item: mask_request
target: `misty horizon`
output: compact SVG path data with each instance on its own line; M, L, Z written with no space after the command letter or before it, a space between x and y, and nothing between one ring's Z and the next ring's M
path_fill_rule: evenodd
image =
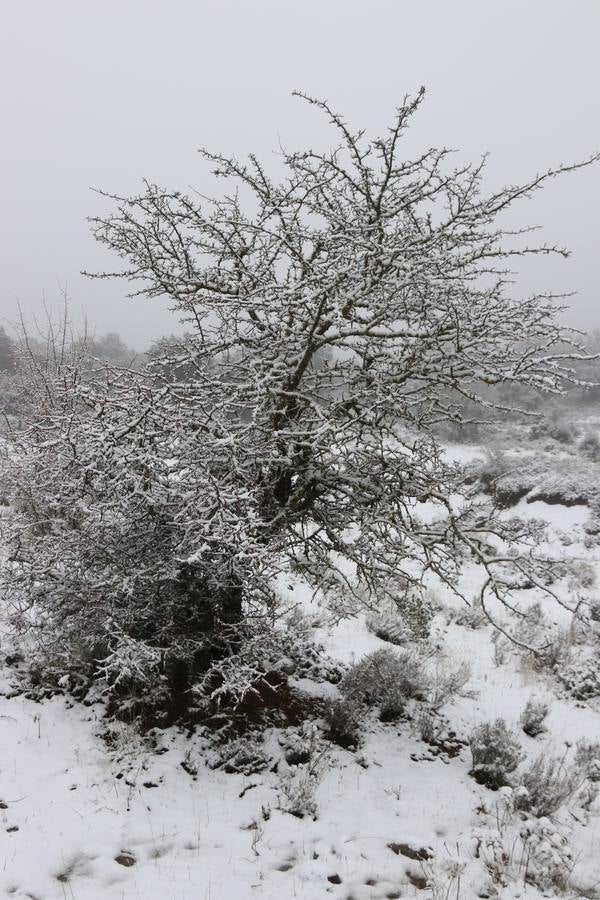
M111 3L84 7L72 0L58 0L50 6L13 5L4 11L2 50L4 77L2 168L2 233L3 255L0 314L5 323L15 319L19 303L27 316L40 312L43 299L55 308L66 290L76 322L85 317L95 333L117 332L138 351L158 336L182 330L164 300L126 299L131 286L122 281L90 281L80 271L115 270L120 262L95 243L86 220L106 209L93 187L127 196L141 190L144 177L167 188L211 194L216 188L210 169L195 151L201 146L242 158L252 151L276 169L278 148L328 147L330 139L325 120L290 95L295 88L325 99L355 127L381 134L404 96L426 86L427 97L406 138L407 152L433 145L459 148L459 159L475 160L489 150L486 188L518 182L549 167L585 158L600 148L600 123L594 111L600 70L595 44L600 17L598 5L584 1L568 18L559 2L506 3L496 7L466 2L455 8L436 2L417 7L372 3L368 17L361 3L304 4L301 10L269 1L253 8L241 4L132 2L125 7ZM522 291L576 292L564 321L581 328L600 327L597 293L600 167L596 165L552 183L517 212L516 225L542 225L541 240L570 248L571 259L537 259L521 269Z

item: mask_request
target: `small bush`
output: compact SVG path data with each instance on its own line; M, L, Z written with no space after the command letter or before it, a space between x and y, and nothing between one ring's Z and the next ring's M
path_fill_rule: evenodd
M594 586L596 579L596 574L594 566L584 560L579 559L575 560L570 560L564 563L565 574L568 580L569 588L575 592L582 590L589 590Z
M513 859L518 860L519 874L523 876L524 883L533 885L549 897L565 894L569 888L570 876L575 864L572 851L564 834L548 819L533 819L529 818L523 825L520 831L518 843L513 841L512 851Z
M208 759L209 768L222 770L229 774L241 774L248 776L262 772L269 766L270 760L260 742L251 735L227 742L213 752Z
M280 808L284 811L299 818L309 815L316 818L317 811L316 792L326 772L327 756L327 749L323 747L317 729L313 726L306 726L304 734L305 748L308 755L308 761L295 765L281 774L279 780L280 802Z
M365 624L369 630L382 640L395 645L403 645L412 640L426 639L430 633L435 604L431 596L422 588L407 581L400 589L393 604L386 609L380 609L367 616Z
M592 741L580 740L577 744L575 756L575 764L587 778L594 782L600 782L600 741Z
M432 621L435 611L435 600L423 590L415 586L408 586L400 598L396 601L400 617L405 624L408 634L416 640L426 639L430 634Z
M588 434L579 444L579 450L584 456L594 462L600 461L600 441L596 435Z
M452 619L456 624L469 629L474 630L489 624L489 620L478 596L469 605L461 606L457 611L452 613Z
M600 623L600 598L595 598L589 602L589 616L593 623Z
M600 696L600 660L596 657L583 657L571 661L557 668L557 676L567 691L577 700L585 701Z
M570 629L564 629L558 628L548 635L546 641L539 649L535 655L534 668L538 670L545 669L549 669L556 671L563 667L568 666L571 658L572 652L573 635Z
M553 424L546 422L542 422L530 427L530 439L542 439L549 438L564 445L568 445L573 443L575 438L579 436L580 432L572 423L566 422L561 422Z
M374 615L369 616L366 620L366 625L369 631L370 631L382 640L395 645L399 645L406 644L410 639L410 635L403 621L400 617L391 615Z
M309 763L314 755L316 747L320 752L323 748L323 744L316 730L316 726L311 722L305 722L299 726L289 728L279 735L278 741L283 752L285 761L289 767Z
M321 779L307 764L302 764L288 771L280 778L279 787L281 794L280 808L298 818L303 818L307 815L316 818L317 811L316 792Z
M572 426L566 425L557 425L549 429L549 436L554 440L562 444L568 445L573 443L574 439L579 433L577 429Z
M432 709L436 711L459 695L471 677L471 667L465 660L454 666L446 660L440 660L431 681L429 701Z
M327 724L327 737L335 743L344 748L358 747L361 741L360 728L361 722L364 716L364 709L361 703L354 699L342 697L328 702L325 708L325 717Z
M511 783L510 775L517 767L523 756L520 745L516 737L508 728L504 720L499 718L492 722L483 723L472 732L470 739L470 745L473 763L470 773L478 783L487 786L494 791Z
M523 774L521 778L522 789L516 793L516 804L518 808L530 813L538 818L550 816L568 801L582 786L584 779L577 767L571 768L566 767L563 760L550 755L545 754L539 756Z
M485 493L493 494L495 492L496 482L510 471L511 465L506 455L501 451L489 448L485 450L485 457L479 464L477 468L479 478L482 488Z
M340 690L347 699L378 707L381 721L393 721L403 714L408 700L415 699L424 700L428 685L428 679L425 673L423 662L414 651L396 652L385 648L371 653L351 667L340 683Z
M429 709L422 709L417 719L416 723L419 735L422 741L429 744L433 744L438 738L442 731L442 727L439 719L435 717Z
M523 730L529 737L535 737L546 731L545 720L549 710L549 706L547 702L532 698L528 700L520 718L520 723Z
M535 603L526 612L520 624L519 637L522 642L530 647L535 648L535 652L526 654L530 664L535 671L549 669L554 672L568 664L571 657L573 641L573 629L559 627L548 620L539 603Z
M530 894L525 885L534 885L548 897L562 896L568 888L569 878L573 865L573 854L561 829L556 827L549 819L530 817L516 816L518 791L506 791L496 805L492 827L482 835L477 854L483 861L493 883L477 895L481 897L491 897L504 896L507 885L523 884L523 892L516 890L516 894L529 898Z

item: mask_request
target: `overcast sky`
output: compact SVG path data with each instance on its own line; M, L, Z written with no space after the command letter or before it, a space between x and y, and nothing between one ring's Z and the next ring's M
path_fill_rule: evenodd
M176 330L176 321L162 301L127 300L127 284L88 281L79 271L115 266L91 237L85 217L102 211L92 186L123 193L137 192L143 177L171 187L211 192L211 177L195 149L201 145L239 155L254 151L268 160L280 141L290 148L328 145L331 139L321 115L289 96L294 88L326 98L355 125L382 131L404 94L425 85L429 95L414 123L407 151L434 144L456 147L472 159L490 150L489 185L518 181L547 166L584 157L600 148L600 0L362 0L14 0L0 4L0 315L14 319L17 301L28 311L38 309L43 297L55 304L66 285L75 311L83 310L97 333L115 330L139 350L157 335ZM543 224L545 240L567 245L574 251L569 261L538 259L524 274L525 288L576 290L570 322L600 328L599 282L600 236L600 164L564 178L518 210L523 223Z

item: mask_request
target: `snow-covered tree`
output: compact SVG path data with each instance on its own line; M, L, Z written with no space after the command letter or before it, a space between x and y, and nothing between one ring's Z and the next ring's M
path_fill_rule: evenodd
M128 199L109 195L115 212L92 221L96 237L125 261L124 271L97 275L127 277L138 295L169 297L187 332L166 362L137 373L113 370L83 385L70 383L59 366L53 389L69 402L44 413L21 440L16 464L31 474L16 476L18 511L5 590L18 602L34 599L59 643L66 631L96 660L114 659L137 643L147 671L152 658L166 691L186 690L210 658L221 628L276 606L277 576L291 566L342 613L391 597L406 615L415 614L414 592L431 573L456 589L464 555L474 557L487 573L481 597L484 610L489 591L506 601L508 564L541 585L534 556L507 549L507 541L528 535L469 501L458 505L454 495L465 492L460 469L445 462L432 431L441 420L461 421L464 399L490 407L489 385L527 385L546 392L560 391L571 376L569 357L578 351L571 334L556 324L557 298L543 294L517 298L507 287L510 258L530 254L564 253L560 247L523 245L523 234L500 224L505 210L559 174L581 166L559 166L521 185L486 194L482 188L484 162L453 167L450 151L431 149L412 160L402 158L402 137L423 96L402 104L391 127L378 139L351 130L325 102L304 98L328 117L340 143L331 151L282 152L285 175L276 181L254 155L246 163L204 151L203 155L232 188L217 199L203 201L147 183L142 194ZM175 365L182 377L165 375ZM167 672L166 657L178 663Z

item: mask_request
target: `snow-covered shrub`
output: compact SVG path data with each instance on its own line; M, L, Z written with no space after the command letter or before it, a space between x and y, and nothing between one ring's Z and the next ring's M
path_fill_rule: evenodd
M317 745L322 749L321 742L316 740L314 723L310 722L305 722L298 726L288 728L281 732L278 738L279 744L283 751L285 761L289 766L293 766L310 762L314 754Z
M242 774L248 776L262 772L268 767L271 762L262 744L255 736L245 736L234 740L226 742L209 754L207 762L211 769L221 769L229 774Z
M563 424L557 424L548 428L548 433L551 438L556 441L563 444L572 444L575 439L579 434L579 430L572 425L567 423Z
M511 783L513 773L521 761L523 754L519 743L513 732L509 730L504 720L499 718L494 721L483 723L475 728L470 737L470 746L472 758L472 766L470 773L478 783L495 790Z
M549 438L565 445L571 444L580 434L579 429L571 422L565 420L557 422L543 422L537 423L530 428L530 439L542 439Z
M424 640L430 635L431 625L436 606L435 598L424 589L413 586L409 586L402 594L400 598L396 598L396 604L400 618L404 621L412 639L417 640Z
M600 623L600 598L594 598L588 603L589 616L593 623Z
M426 674L423 661L414 650L394 651L386 649L380 649L369 654L351 667L340 683L340 690L347 699L378 707L380 718L386 722L399 718L403 713L410 699L424 699L428 688L428 678Z
M280 795L280 808L285 811L301 819L307 815L316 817L317 811L316 793L327 769L327 748L323 746L317 730L314 726L307 726L305 733L306 749L309 757L308 761L294 765L280 772L278 787Z
M562 830L547 818L530 817L518 807L520 791L505 787L500 790L500 799L491 815L490 827L477 836L477 854L483 861L493 883L503 888L517 884L534 885L547 896L555 897L564 893L569 885L569 879L574 863L573 853L568 840ZM492 887L478 896L492 897L497 895L497 891Z
M568 585L571 590L576 592L580 590L588 590L593 587L596 580L596 572L594 566L585 560L578 559L565 561L560 568L564 568L564 574L567 580Z
M515 793L516 808L526 811L538 818L550 816L571 799L583 785L584 780L578 768L566 766L563 758L544 753L536 758L533 762L519 777L520 787Z
M285 772L279 779L279 790L281 795L280 804L281 809L299 818L306 816L316 817L317 811L316 793L320 783L322 775L307 764L302 764Z
M345 748L358 747L361 741L361 728L365 715L364 707L360 701L352 697L340 697L326 702L324 714L327 725L327 737L335 743Z
M377 612L372 612L367 616L365 621L367 628L379 638L389 643L400 646L404 645L414 640L424 639L429 635L434 609L432 600L424 590L407 584L402 590L394 605L394 609Z
M557 456L555 447L550 447L548 452L526 457L500 457L499 463L493 454L491 460L472 464L471 470L474 477L479 479L480 488L495 499L497 505L504 508L512 507L522 498L526 496L528 501L540 500L550 504L577 505L593 506L598 495L597 476L589 462L574 455L566 467L563 459Z
M465 604L460 606L457 610L451 612L451 620L461 626L472 630L476 630L483 626L489 624L489 618L482 606L480 598L476 596L469 605Z
M431 677L428 695L429 704L435 712L447 703L459 696L471 676L471 668L468 662L464 660L456 665L445 659L440 658Z
M575 756L575 764L592 782L600 782L600 741L595 741L581 740L577 742Z
M481 485L482 489L487 493L493 494L496 489L496 485L499 479L507 474L514 466L504 452L495 448L486 448L483 459L478 461L475 465L475 469Z
M577 700L586 701L600 696L600 659L596 656L579 656L559 665L556 670L557 677L566 690Z
M600 462L600 441L597 436L593 434L589 434L581 440L578 446L579 451L587 458L594 462Z
M547 818L529 819L519 829L519 842L514 848L514 855L518 860L519 874L526 884L530 884L545 892L547 896L556 896L557 892L561 894L568 890L571 873L575 865L574 855L567 838L558 827Z
M420 709L416 721L417 728L420 739L426 743L431 744L436 741L443 730L441 720L433 714L430 709L425 707Z
M410 639L410 634L404 622L399 616L387 615L370 614L366 619L366 625L369 631L370 631L382 640L395 645L405 645Z
M539 671L547 669L554 671L559 667L567 664L571 657L573 641L573 632L571 628L558 625L549 620L540 603L535 603L524 612L520 622L518 634L519 641L526 647L532 650L524 652L523 660L535 670Z
M569 666L573 651L573 632L571 628L553 627L542 639L535 649L534 657L532 661L535 670L549 669L555 672Z
M545 719L549 711L549 706L546 701L530 698L527 702L519 720L523 731L530 737L536 737L546 731Z

